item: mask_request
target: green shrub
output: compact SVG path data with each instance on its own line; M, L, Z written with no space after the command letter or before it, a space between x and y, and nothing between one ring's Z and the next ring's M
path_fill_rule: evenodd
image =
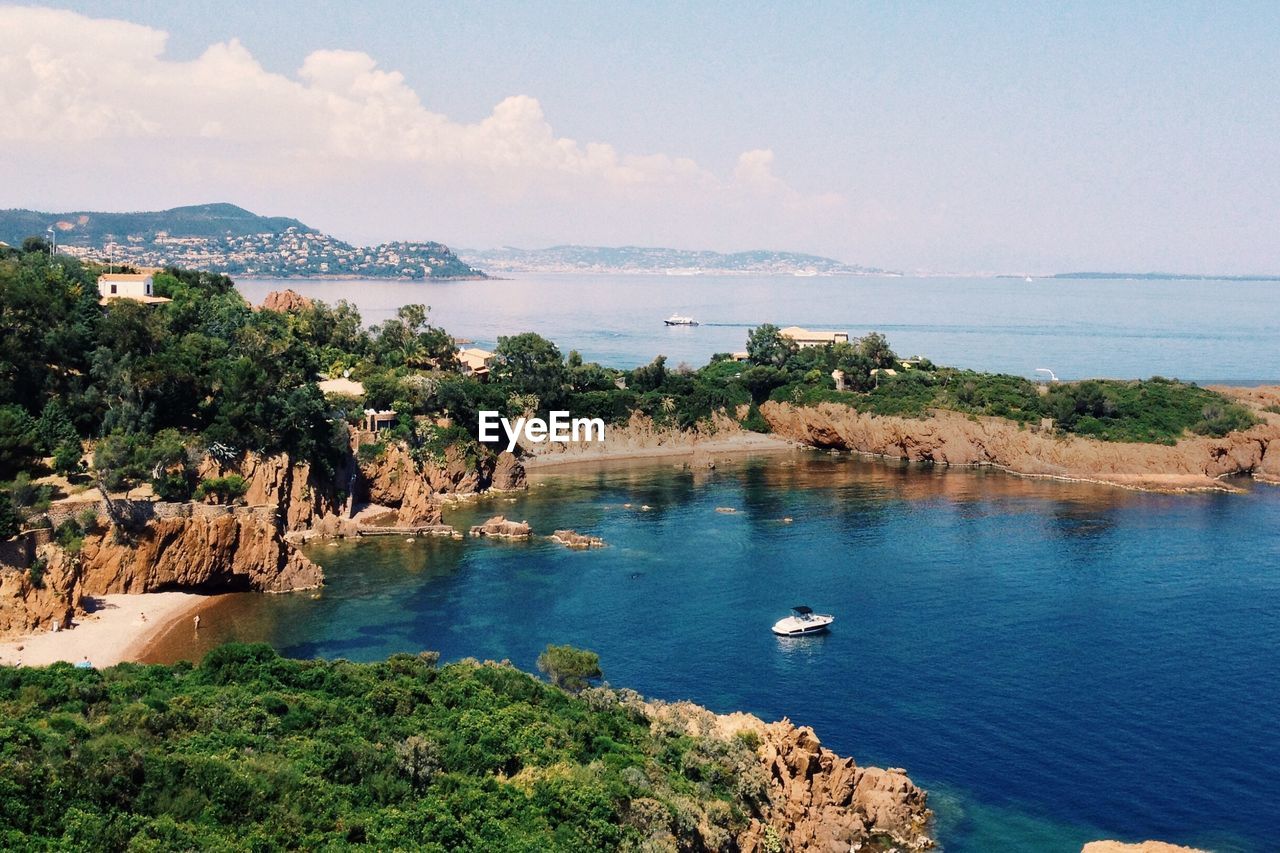
M560 646L548 645L537 660L538 669L547 675L556 686L576 691L586 687L589 681L599 679L603 675L599 665L599 657L596 653L566 645Z
M44 576L47 565L43 558L37 558L28 566L28 576L31 583L36 589L44 589Z
M207 478L201 481L195 490L194 497L197 501L203 501L210 497L214 498L217 503L228 504L241 497L247 492L248 484L241 475L233 473L222 477Z
M379 460L385 455L386 447L386 441L375 441L360 444L357 450L357 457L361 463L371 463Z
M769 433L772 431L770 426L761 413L758 405L752 403L745 417L741 422L742 427L747 430L760 433Z

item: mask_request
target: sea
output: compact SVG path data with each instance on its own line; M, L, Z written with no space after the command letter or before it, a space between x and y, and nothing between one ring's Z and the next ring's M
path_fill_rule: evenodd
M874 331L884 333L899 356L923 355L940 364L1044 378L1041 367L1064 379L1165 377L1207 382L1280 380L1280 283L1260 281L1093 280L866 276L560 275L527 275L506 280L417 283L380 280L249 280L239 285L246 298L257 304L270 291L288 287L326 301L349 300L370 324L384 322L406 303L428 304L431 322L482 347L493 347L499 337L532 330L553 340L565 354L576 348L586 359L630 369L665 354L669 365L704 365L714 353L744 350L748 330L762 323L849 332L852 337ZM700 326L667 328L662 320L674 314L692 316Z
M152 652L155 660L196 659L218 641L265 640L291 656L375 660L397 651L439 650L446 659L496 659L530 670L546 643L571 643L598 651L607 681L662 699L688 699L722 712L741 710L813 727L825 745L862 763L905 768L930 794L939 842L945 851L1076 851L1091 838L1158 839L1220 851L1274 851L1280 820L1280 489L1241 479L1238 494L1156 495L1086 484L1031 480L988 470L951 470L800 450L723 461L713 470L691 470L669 458L545 469L526 493L486 497L446 510L446 521L461 529L496 513L527 520L539 532L568 527L604 538L606 548L573 552L553 543L391 538L318 544L308 549L329 577L324 590L285 596L231 595L206 610L198 640L187 624L174 627ZM408 301L431 304L433 321L482 345L524 330L537 331L589 358L626 368L662 355L701 365L714 352L741 349L748 327L764 322L887 334L899 353L926 355L941 363L1034 376L1044 366L1063 378L1161 376L1247 383L1278 379L1280 285L1244 283L871 278L532 276L520 280L417 285L374 282L248 282L240 287L254 301L286 284L310 296L354 301L374 324ZM779 640L768 627L799 603L837 616L826 636ZM704 325L668 330L660 321L672 311L692 315Z

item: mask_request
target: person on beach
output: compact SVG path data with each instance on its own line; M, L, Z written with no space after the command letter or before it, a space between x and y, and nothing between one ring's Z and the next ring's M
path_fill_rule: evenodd
M201 618L199 614L196 614L193 618L194 629L198 632L200 625Z

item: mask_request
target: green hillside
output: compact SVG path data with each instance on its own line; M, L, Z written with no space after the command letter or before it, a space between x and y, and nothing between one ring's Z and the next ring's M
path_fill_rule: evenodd
M362 844L378 850L471 851L724 850L767 795L767 780L750 739L712 740L649 724L633 694L595 687L575 696L506 665L464 661L437 668L435 654L398 655L374 664L282 659L266 645L229 645L212 651L200 667L123 665L97 672L59 664L40 669L0 668L0 845L6 850L339 850Z
M52 213L20 209L0 210L0 241L16 246L29 236L45 236L49 227L54 226L58 244L94 247L108 240L124 241L128 236L141 237L149 241L160 231L175 237L219 237L281 232L291 227L307 232L315 231L294 218L260 216L231 203L214 203L173 208L162 211L122 213L83 211Z

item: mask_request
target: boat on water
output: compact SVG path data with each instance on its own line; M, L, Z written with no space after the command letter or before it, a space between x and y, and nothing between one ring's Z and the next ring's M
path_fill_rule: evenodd
M665 325L670 326L697 326L700 324L690 316L674 315L664 320Z
M824 632L834 621L834 616L827 614L817 614L808 606L801 605L792 607L792 615L781 619L772 626L772 632L779 636L789 637L802 636Z

